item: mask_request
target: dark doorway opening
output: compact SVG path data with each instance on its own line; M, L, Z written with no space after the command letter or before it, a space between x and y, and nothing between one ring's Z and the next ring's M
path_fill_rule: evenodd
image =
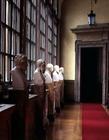
M93 102L102 103L102 81L101 83L102 79L102 48L98 47L100 48L90 47L92 48L81 48L81 72L80 76L81 74L80 81L80 101L83 102Z

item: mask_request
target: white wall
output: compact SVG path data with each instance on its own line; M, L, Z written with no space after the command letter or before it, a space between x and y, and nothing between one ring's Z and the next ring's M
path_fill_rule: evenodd
M61 10L61 64L64 66L65 70L65 79L68 80L74 80L75 78L75 43L76 37L70 30L71 28L75 28L77 25L81 25L88 24L87 20L87 16L90 11L90 0L63 0ZM109 0L97 0L97 4L93 7L96 14L96 23L109 23Z

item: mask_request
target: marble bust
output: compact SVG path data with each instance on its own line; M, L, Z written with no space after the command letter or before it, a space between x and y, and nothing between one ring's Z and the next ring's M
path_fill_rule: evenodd
M12 80L12 85L14 90L26 90L28 86L26 77L25 72L27 68L27 56L26 56L23 54L18 54L17 56L16 54L14 61L15 59L15 66L16 67L12 68L11 72Z
M42 59L38 59L36 62L37 66L36 70L34 72L33 79L33 83L36 85L40 86L44 85L44 78L42 68L43 70L43 65L44 61Z

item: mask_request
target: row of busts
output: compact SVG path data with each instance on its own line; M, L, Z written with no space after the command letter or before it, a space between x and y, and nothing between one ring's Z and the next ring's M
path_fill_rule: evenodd
M64 85L64 75L63 77L64 72L64 68L62 67L58 68L60 67L57 65L54 66L50 63L49 63L45 65L45 63L42 59L38 59L37 62L37 67L34 73L33 78L33 84L37 86L38 88L44 85L45 85L48 99L48 113L47 111L49 119L50 120L54 120L55 111L56 112L60 112L61 104L63 101L64 91L63 93Z
M60 67L57 65L54 66L50 63L46 64L42 59L38 59L36 62L37 67L35 71L34 71L32 83L30 84L34 85L34 93L38 94L40 93L44 93L45 95L46 100L45 101L45 107L44 111L47 116L49 116L51 120L54 118L55 111L60 112L60 105L64 95L63 96L64 83L63 85L64 78L63 73L64 75L64 68L62 67L58 68ZM22 54L19 54L15 56L15 67L11 70L12 80L13 89L16 90L28 90L28 83L26 77L25 72L27 68L27 58L26 56ZM41 89L43 89L44 86L44 90ZM38 92L37 90L38 88ZM41 90L39 90L40 88Z
M54 66L51 64L50 63L46 65L44 61L42 59L38 59L37 62L37 67L33 75L33 79L32 83L37 85L41 85L45 83L49 84L49 83L63 80L64 78L63 73L64 75L64 68L62 67L58 68L60 67L57 65ZM18 54L17 56L16 54L14 61L15 59L15 67L11 69L12 82L13 88L16 90L23 90L27 89L28 85L28 83L26 77L25 72L27 68L27 57L23 54Z
M50 63L48 63L45 67L45 63L42 59L38 59L37 62L37 67L34 73L33 78L33 83L39 85L43 84L44 81L46 84L49 84L53 82L58 82L64 79L64 75L63 77L64 72L64 68L62 67L58 68L60 67L57 65L54 66Z

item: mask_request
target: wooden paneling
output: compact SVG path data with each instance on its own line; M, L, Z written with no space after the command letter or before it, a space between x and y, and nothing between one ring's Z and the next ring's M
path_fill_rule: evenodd
M26 108L25 123L25 140L35 140L36 138L36 118L37 120L36 116L36 112L39 113L37 112L36 103L38 99L37 97L34 97L30 99L29 98Z
M74 100L74 80L65 80L64 83L64 98L65 102L73 102Z
M0 140L12 140L12 118L15 107L13 107L15 106L11 107L8 109L3 110L5 111L0 112Z

